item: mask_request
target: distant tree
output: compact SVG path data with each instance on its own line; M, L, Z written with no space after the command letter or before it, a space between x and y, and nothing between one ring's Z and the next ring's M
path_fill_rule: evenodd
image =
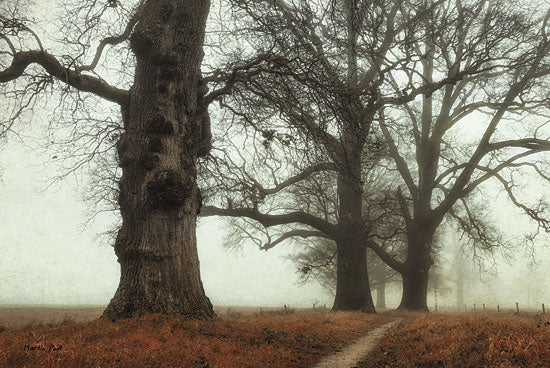
M420 31L425 35L422 42L414 43L419 66L412 70L403 70L403 77L392 82L395 92L411 90L410 81L420 78L428 82L440 77L452 78L470 67L480 72L470 76L394 109L386 108L379 111L379 123L401 178L398 194L401 199L402 214L406 221L408 248L406 261L392 266L402 274L404 291L400 307L406 309L427 310L426 300L429 270L433 262L432 254L434 233L446 216L453 218L476 243L487 248L499 246L503 243L491 224L484 220L485 203L478 203L477 209L472 196L490 179L502 186L512 202L545 231L550 231L550 222L545 216L546 203L543 197L536 203L527 203L518 197L517 174L531 172L548 181L544 166L550 146L543 117L548 115L548 75L550 71L550 43L547 36L549 14L505 1L450 1L441 6L435 16L427 21ZM445 23L449 13L455 14L453 23ZM472 138L463 136L472 128L476 132ZM383 250L376 248L384 259Z
M203 317L213 317L212 305L205 295L200 277L196 241L196 216L201 206L201 195L196 183L196 157L206 154L210 146L209 118L207 108L207 89L201 75L206 20L210 5L208 0L138 0L131 2L109 1L64 1L65 13L57 30L53 21L47 30L59 38L51 49L34 33L30 9L24 1L4 1L0 6L0 85L4 94L2 101L4 118L0 124L3 134L18 130L17 121L32 113L38 97L48 95L50 99L59 101L57 118L72 123L73 136L94 141L94 150L81 152L89 158L116 147L121 174L118 183L118 201L122 222L113 246L122 270L119 288L102 316L112 320L146 312L172 313ZM106 101L111 116L89 114L101 100ZM113 103L120 111L112 111Z
M492 246L488 248L479 247L477 243L473 242L463 233L459 237L460 228L447 227L449 236L448 238L449 244L445 247L446 251L445 254L448 267L442 275L449 284L453 285L455 292L455 302L457 310L463 310L465 303L465 291L467 287L477 280L479 275L482 271L485 263L493 253L496 248Z
M465 261L465 257L462 250L458 248L455 243L455 253L453 259L452 267L455 279L456 293L456 308L460 310L462 309L465 303L464 295L464 291L467 266Z
M367 254L369 255L368 262L370 259L373 265L369 268L374 271L370 273L372 280L373 289L376 290L376 300L375 304L376 308L387 308L386 301L386 289L388 285L395 284L401 284L401 279L399 274L392 269L385 263L371 250Z
M518 298L525 300L527 308L539 308L541 302L544 302L544 297L548 288L544 281L547 272L542 272L533 265L527 272L521 272L516 278L515 283L519 288Z
M434 260L434 264L430 271L428 285L428 293L433 293L434 301L434 306L437 311L441 298L449 294L451 290L450 284L450 280L443 267L444 260L441 253L443 249L441 228L440 230L439 228L434 239L434 244L432 248L432 257Z

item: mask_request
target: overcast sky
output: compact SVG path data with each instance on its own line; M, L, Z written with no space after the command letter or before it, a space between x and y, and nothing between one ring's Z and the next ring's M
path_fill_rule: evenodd
M42 165L44 158L38 156L29 148L24 147L15 138L0 152L0 164L3 172L0 187L0 252L0 304L105 304L113 296L119 281L119 267L112 247L103 245L94 236L107 229L110 223L108 218L100 219L83 231L81 226L86 220L84 213L86 208L78 191L85 187L78 184L74 177L70 177L60 186L54 186L45 190L48 177L54 173L44 171ZM292 246L264 252L251 248L228 252L222 246L222 223L217 219L202 219L198 228L198 244L202 277L207 294L215 305L252 305L281 306L285 304L308 306L314 298L328 304L332 301L320 287L312 284L303 286L299 285L293 264L285 258Z

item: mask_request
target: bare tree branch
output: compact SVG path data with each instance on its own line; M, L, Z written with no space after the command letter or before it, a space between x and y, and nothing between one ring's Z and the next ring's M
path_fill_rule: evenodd
M140 0L140 2L134 15L130 19L127 24L123 33L119 35L106 37L101 40L96 50L95 56L90 64L88 65L81 66L77 68L78 72L85 71L90 71L95 69L102 55L104 48L108 45L116 45L121 43L125 41L129 38L134 27L138 21L141 13L143 9L144 0Z
M400 273L406 271L406 265L403 263L398 261L382 247L372 240L370 239L365 242L366 246L373 250L386 264L396 271Z
M17 52L13 57L11 65L7 68L0 72L0 84L14 80L23 75L26 68L30 65L35 63L40 65L51 75L63 82L83 92L90 92L109 101L115 102L122 106L126 106L128 102L129 92L115 87L98 78L80 74L75 71L65 67L52 55L44 51L26 51L22 52Z
M278 215L272 215L264 214L252 208L226 208L226 209L208 205L201 208L200 216L204 217L213 216L245 217L253 219L260 223L266 228L272 226L296 223L299 223L307 225L320 231L331 237L335 237L337 233L337 229L336 226L315 216L301 211L297 211Z
M315 237L321 238L332 239L328 235L323 232L319 231L314 231L302 229L295 229L297 230L292 230L285 233L275 240L274 241L270 241L260 246L260 250L268 250L274 247L284 241L291 238L296 237L306 238Z
M256 180L250 175L247 175L248 178L253 181L260 191L266 195L276 194L277 193L292 185L297 183L307 178L313 174L325 171L332 171L336 172L338 170L338 166L334 163L330 162L326 162L310 166L304 169L298 174L291 177L278 184L274 187L270 188L265 188Z

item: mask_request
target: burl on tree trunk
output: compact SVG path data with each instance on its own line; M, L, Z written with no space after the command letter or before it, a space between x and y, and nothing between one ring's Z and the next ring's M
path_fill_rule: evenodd
M119 200L122 222L115 244L115 252L121 267L120 283L115 295L102 315L105 319L114 320L148 312L186 315L192 317L210 317L214 315L212 306L204 291L200 276L196 237L196 218L201 206L201 196L196 183L196 157L208 148L210 135L206 106L202 105L201 97L207 92L201 82L200 66L203 55L202 49L206 19L209 11L209 1L162 0L148 1L130 40L137 62L134 84L131 89L129 108L123 112L124 131L117 146L122 174L119 184Z

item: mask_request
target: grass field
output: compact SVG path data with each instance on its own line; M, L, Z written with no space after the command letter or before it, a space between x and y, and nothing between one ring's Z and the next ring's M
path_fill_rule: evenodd
M228 307L216 308L218 317L210 321L186 320L182 318L157 315L148 315L112 323L96 319L102 308L90 306L86 308L55 307L43 308L0 308L0 355L0 367L285 367L309 367L323 357L337 351L364 334L370 329L397 317L405 317L405 321L390 331L361 367L550 367L550 319L548 315L524 314L518 316L510 313L429 314L388 312L375 315L352 313L329 313L325 310L287 310L287 314L280 308Z
M388 314L370 315L355 313L336 313L295 311L285 315L280 309L268 311L265 307L252 315L252 310L232 310L219 312L219 317L209 321L186 320L182 318L157 315L148 315L114 323L98 320L83 322L66 321L59 324L33 324L20 328L7 328L0 335L0 366L13 367L218 367L309 367L326 355L336 351L365 333L369 329L392 318Z
M0 305L0 326L9 327L21 327L36 324L52 324L71 321L82 322L91 321L100 317L105 307L92 305L78 306L63 305L57 306L44 306ZM285 309L278 307L250 307L220 306L214 308L217 315L234 317L283 311ZM289 308L287 312L291 313L299 309Z
M412 315L397 328L390 330L379 346L360 367L401 367L405 368L420 367L550 367L550 316L532 313L521 314L488 312L487 313L453 314L434 314Z

